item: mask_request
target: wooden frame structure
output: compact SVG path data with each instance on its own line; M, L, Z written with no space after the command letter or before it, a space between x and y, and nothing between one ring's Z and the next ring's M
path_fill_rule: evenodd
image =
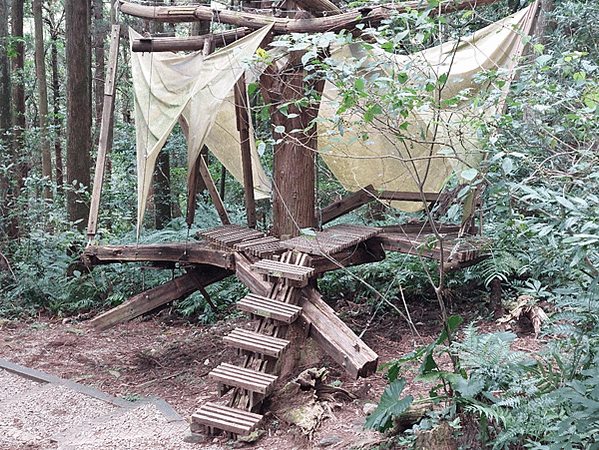
M207 403L192 418L192 430L222 430L235 434L246 434L257 427L262 417L257 413L262 399L271 392L276 381L277 359L285 354L287 330L296 319L306 336L312 336L333 359L354 376L367 376L376 370L379 357L353 333L324 301L316 289L315 280L327 271L382 260L387 252L402 252L440 261L444 271L459 270L485 258L489 242L477 234L477 229L469 221L466 226L416 222L400 226L377 228L340 225L315 232L313 236L298 236L299 229L324 225L361 206L374 201L415 201L432 204L439 201L439 193L380 192L369 186L318 211L314 210L314 178L305 174L313 173L315 137L307 134L297 143L280 146L273 176L307 177L308 181L283 192L275 192L275 215L278 201L284 204L291 217L275 216L274 235L268 236L254 229L256 225L249 140L249 124L243 78L235 88L237 126L240 136L248 227L232 225L202 157L191 170L204 180L221 219L223 226L201 232L196 241L147 245L89 245L81 258L88 267L119 262L145 261L161 267L184 269L184 274L161 286L136 295L118 307L92 320L96 329L103 329L128 320L199 290L211 302L205 289L207 285L234 275L253 292L237 306L258 320L254 332L236 332L225 340L245 355L244 367L237 369L228 365L217 368L211 376L219 385L219 392L236 389L229 408ZM274 33L354 30L358 24L379 22L402 8L418 9L422 2L405 2L342 12L328 0L296 0L292 7L304 9L309 18L268 17L250 12L218 11L219 22L237 25L238 29L218 34L186 38L142 38L132 43L133 51L198 50L214 42L228 43L267 23L274 23ZM111 143L119 33L119 26L114 25L112 34L99 147L88 227L88 237L91 243L96 233L105 160ZM291 62L277 82L266 72L259 85L270 105L274 125L285 120L276 106L294 100L298 93L303 93L304 73ZM210 20L215 12L204 6L148 7L121 1L121 12L142 18L168 22ZM441 13L493 3L498 0L441 1L436 13ZM297 112L298 122L291 127L304 130L315 114L314 108ZM443 235L442 245L433 237ZM188 199L188 207L193 207L195 199ZM299 145L309 150L298 151Z

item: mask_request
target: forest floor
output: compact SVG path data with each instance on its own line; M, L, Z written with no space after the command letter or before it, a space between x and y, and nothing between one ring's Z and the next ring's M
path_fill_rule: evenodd
M248 320L241 317L209 325L191 324L186 318L171 315L165 310L157 315L150 315L102 332L95 331L85 320L59 319L42 315L35 321L0 321L0 358L97 389L113 396L133 400L154 396L165 399L186 421L203 402L217 400L216 384L207 378L208 372L222 362L233 362L236 357L235 352L222 344L222 337L235 327L247 325ZM362 448L384 442L385 436L371 430L363 431L366 414L378 400L387 385L383 370L365 379L354 380L315 345L309 345L295 372L280 380L280 389L305 369L326 367L329 372L325 382L337 385L357 396L356 400L338 399L326 402L311 430L302 429L286 422L277 411L281 402L276 393L266 406L269 411L264 426L266 433L252 447L262 449ZM414 335L405 321L390 314L379 315L368 325L371 314L371 305L345 302L334 306L346 323L358 334L365 330L362 340L379 355L379 366L407 354L421 345L431 343L439 334L441 329L438 305L432 302L413 301L407 305L420 337ZM484 332L502 329L483 305L465 301L450 304L451 314L458 314ZM519 338L513 343L520 351L537 352L543 344L535 339L531 329L525 327L517 330ZM415 370L404 373L407 380L404 394L427 395L430 386L414 382ZM236 445L224 436L206 438L197 448L218 445L228 449ZM477 448L475 431L463 429L462 448ZM314 400L304 395L307 404Z

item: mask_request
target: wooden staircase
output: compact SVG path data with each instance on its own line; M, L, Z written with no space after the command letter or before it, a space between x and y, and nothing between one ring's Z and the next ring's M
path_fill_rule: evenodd
M289 325L299 318L302 308L296 305L298 298L298 289L308 284L310 278L314 273L313 269L304 265L309 261L306 254L289 251L282 255L281 261L261 260L251 266L251 270L264 276L271 286L269 296L249 294L236 304L239 309L258 319L257 325L253 331L238 327L223 339L226 344L237 349L245 357L241 366L224 363L212 370L207 376L218 383L218 393L220 398L233 388L234 391L228 406L211 403L203 404L191 418L191 431L211 433L222 431L235 435L247 435L257 428L263 416L257 413L263 400L273 391L278 378L274 372L278 361L290 344L285 338ZM227 236L223 241L227 241L228 246L232 243Z

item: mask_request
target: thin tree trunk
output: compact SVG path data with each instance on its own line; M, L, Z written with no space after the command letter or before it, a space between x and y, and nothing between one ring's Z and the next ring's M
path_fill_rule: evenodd
M12 162L12 145L10 131L12 123L11 112L11 84L9 60L7 52L9 35L8 29L9 7L8 0L0 0L0 148L2 159L0 162L7 165ZM10 236L12 225L10 210L12 209L11 200L13 193L13 183L7 174L2 173L0 176L0 216L2 228Z
M104 47L107 33L105 23L104 25L103 4L102 0L93 0L93 15L94 19L93 34L93 43L95 62L94 87L95 119L94 145L97 147L99 135L99 129L102 117L105 77L105 49Z
M23 16L24 0L12 0L11 17L12 35L15 40L15 53L12 58L13 90L12 94L13 116L13 146L15 155L18 157L22 154L23 143L21 138L26 126L25 107L25 93L23 81L23 76L25 49L23 39Z
M35 59L36 75L38 87L39 103L39 120L42 162L42 176L51 182L52 180L52 165L50 147L50 143L48 137L47 121L48 113L47 84L45 62L42 10L42 0L33 0L33 9L35 36ZM49 187L45 187L43 193L44 198L52 198L52 192Z
M70 187L83 187L89 190L90 181L91 118L92 114L91 89L91 76L90 9L90 2L77 0L65 0L66 22L67 95L67 181ZM67 193L67 216L69 221L76 223L80 230L84 230L89 210L85 194L70 189Z
M52 89L53 115L54 139L55 167L56 171L56 182L59 194L62 195L64 182L64 175L62 149L62 145L61 138L63 125L60 112L61 111L60 102L61 95L60 92L61 87L58 60L58 50L57 43L60 37L60 21L56 22L51 6L48 10L50 22L51 49Z
M60 118L60 83L58 67L58 52L55 38L54 37L51 45L52 59L52 77L53 99L53 113L54 111L53 123L55 131L54 140L55 163L56 175L56 182L59 192L62 192L62 188L64 184L64 174L62 156L62 147L61 138L62 124Z

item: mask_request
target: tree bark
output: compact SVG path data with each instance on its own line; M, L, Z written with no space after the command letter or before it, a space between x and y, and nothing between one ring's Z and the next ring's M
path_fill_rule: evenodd
M53 106L54 118L53 116L54 134L55 132L54 141L55 164L56 174L56 182L59 192L61 192L64 184L64 175L61 137L62 125L60 117L60 80L58 64L58 51L56 43L57 35L51 44L52 72Z
M9 14L9 7L8 0L0 0L0 145L2 160L1 158L0 163L8 165L13 162L12 145L10 131L12 123L11 112L11 82L9 60L7 50L9 42L8 22ZM10 211L12 202L11 199L14 195L13 188L14 181L9 178L8 174L0 173L0 223L4 232L5 230L10 237L12 227L12 223Z
M315 126L310 127L310 123L317 113L317 103L306 102L307 85L303 68L297 68L301 58L300 53L291 53L287 66L278 72L268 71L261 77L261 91L270 108L273 136L275 141L274 150L273 183L273 234L282 238L298 236L301 229L315 227L315 164L314 160L317 136ZM319 82L314 91L321 91L323 82Z
M93 0L93 49L95 62L94 85L94 109L95 113L94 134L94 142L97 147L99 135L99 128L102 118L102 114L104 99L105 65L105 49L104 47L107 34L106 26L104 22L103 5L102 0Z
M13 90L12 94L13 116L13 148L17 157L21 156L23 147L22 136L26 126L25 107L25 93L23 81L23 72L24 66L25 48L23 40L23 18L24 0L12 0L11 17L12 35L15 40L14 48L15 52L12 58Z
M62 195L64 183L64 173L62 149L62 139L63 121L61 117L61 84L58 61L58 48L57 43L60 38L60 25L64 16L60 15L60 21L56 21L50 1L50 7L46 10L48 11L51 42L52 95L53 111L54 143L55 169L56 173L56 184L59 195Z
M48 129L47 125L48 115L47 83L45 61L42 9L42 0L33 0L33 9L35 36L35 62L39 101L39 121L42 163L42 176L48 181L52 182L52 162L50 148L50 142L48 136ZM52 198L52 192L49 187L45 187L43 191L44 198Z
M78 190L69 189L67 193L67 214L68 220L75 223L80 230L84 230L90 206L86 203L86 195L78 192L80 185L89 191L90 181L91 120L92 116L91 81L90 5L88 1L73 0L65 0L66 22L67 95L67 180L70 186Z

